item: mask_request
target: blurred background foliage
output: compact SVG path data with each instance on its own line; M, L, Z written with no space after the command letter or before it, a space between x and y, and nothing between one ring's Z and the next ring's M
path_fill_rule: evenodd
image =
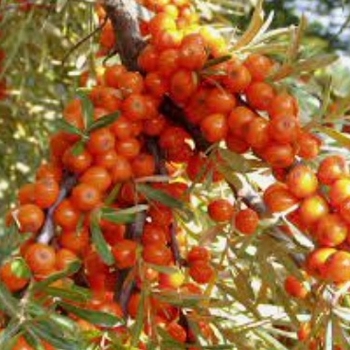
M4 213L15 200L17 190L22 184L33 180L35 170L47 155L49 133L55 129L55 119L59 117L65 101L73 95L79 83L79 76L93 61L97 34L72 51L72 47L95 29L98 24L94 14L94 1L64 0L41 1L43 5L30 8L24 0L2 0L0 7L1 48L7 54L2 70L2 77L6 78L8 89L8 97L0 102L0 218L4 217ZM349 52L350 26L350 0L266 0L265 8L267 13L274 13L272 28L278 28L298 24L300 16L303 12L309 21L306 36L310 48L318 52L323 51L330 52L337 51L346 56ZM211 17L233 24L240 31L246 29L256 1L242 0L195 1L207 19ZM337 65L338 77L343 75L344 71ZM38 0L28 1L38 4Z

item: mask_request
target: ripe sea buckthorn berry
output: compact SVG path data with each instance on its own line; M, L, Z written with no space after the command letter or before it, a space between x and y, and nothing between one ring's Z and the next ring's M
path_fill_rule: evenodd
M96 166L93 166L83 173L79 180L82 183L88 184L95 187L97 189L102 192L105 192L110 186L112 182L112 180L111 176L107 170L105 168Z
M190 70L197 70L201 69L204 65L207 59L207 53L206 49L204 45L204 41L200 34L194 33L184 37L182 42L179 48L179 65L183 68Z
M320 219L329 212L329 206L327 201L324 197L319 194L313 194L302 201L299 207L299 211L301 219L306 225L312 225Z
M284 285L285 291L290 295L296 298L303 299L305 299L308 294L308 291L300 280L294 276L288 276L285 280Z
M71 263L72 263L79 260L76 254L70 250L66 249L62 248L64 249L59 249L56 254L56 263L55 267L60 271L67 269Z
M297 333L298 340L302 342L306 341L310 336L311 334L311 327L310 323L306 322L304 323L302 323Z
M272 212L281 212L285 211L289 209L295 205L300 201L290 192L287 186L283 183L278 182L271 185L264 191L263 197L264 201L268 208Z
M76 155L73 153L74 147L73 145L72 147L68 148L63 155L63 163L66 167L69 170L77 174L79 174L83 172L89 168L92 162L92 157L90 153L88 151L84 150L80 154Z
M295 141L298 135L298 125L297 120L293 117L284 116L280 116L280 117L272 119L269 124L269 134L272 139L278 142L285 143L290 143Z
M252 110L244 106L239 106L235 108L234 108L228 117L227 121L229 129L233 136L234 135L242 138L246 135L247 127L252 120L255 119L256 115Z
M122 106L122 112L123 114L128 120L133 121L137 121L145 119L147 119L149 110L148 108L146 96L141 94L131 94L123 101Z
M108 112L114 112L119 109L121 102L121 94L117 89L106 86L95 86L89 94L89 97L95 107L104 109Z
M85 228L81 228L80 230L72 229L74 230L66 230L62 231L58 238L59 243L62 247L67 249L73 252L79 256L82 256L86 251L89 246L90 240L90 235L89 231Z
M84 129L85 125L83 116L83 112L81 100L77 98L69 102L65 107L63 111L63 116L64 118L68 123L73 125L79 129Z
M124 269L133 267L135 265L137 256L137 252L138 244L134 241L126 239L123 239L113 246L112 251L113 255L115 259L115 263L118 269Z
M67 230L73 230L77 227L78 221L79 223L80 212L73 204L70 199L65 199L58 205L54 213L54 220L56 224Z
M275 96L274 90L272 86L266 83L262 82L253 82L245 91L247 99L249 105L258 110L267 111L270 107L273 100Z
M225 114L230 112L235 108L236 104L236 99L233 94L230 93L226 91L222 88L213 88L210 92L207 99L206 103L209 109L212 113L220 113Z
M261 157L268 163L269 163L272 168L285 168L289 167L293 165L295 159L295 155L293 147L289 144L269 143L261 152Z
M242 210L241 210L236 214L235 219L235 225L237 229L241 232L245 234L253 234L256 230L258 228L259 222L260 221L257 212L249 208L246 209Z
M56 164L61 162L61 159L66 150L71 146L71 143L66 133L62 132L60 132L53 134L50 138L50 146L51 160Z
M32 272L36 275L46 274L50 272L55 270L56 258L56 254L54 249L50 246L46 244L40 243L32 243L26 250L24 257L28 265Z
M344 157L336 155L332 155L334 156L329 156L322 161L319 166L317 174L319 181L323 184L327 185L331 185L335 181L343 177L349 173L348 166Z
M234 208L232 204L227 200L223 199L217 199L212 201L211 201L209 205L208 206L208 213L212 220L219 222L226 222L231 220L233 216L234 212Z
M330 280L336 283L341 283L346 282L350 280L350 253L345 251L337 251L333 254L326 260L324 268L325 277Z
M106 68L104 74L104 78L106 85L111 87L118 88L119 88L119 83L118 83L123 73L126 73L126 67L120 64L114 64L114 65L107 67Z
M321 144L322 144L321 140L314 135L310 133L299 131L296 142L298 147L297 153L301 158L309 160L313 159L317 157L320 151Z
M13 259L15 260L10 260L3 264L0 268L0 278L1 282L5 284L8 289L12 292L16 292L24 288L28 284L29 280L29 272L27 267L24 261L20 259Z
M330 200L331 205L335 208L339 207L342 203L343 202L349 198L350 198L350 178L339 178L339 179L333 182L330 188L329 198Z
M129 139L120 140L116 142L116 147L115 147L118 154L126 158L127 159L132 159L134 158L140 153L141 147L140 141L135 138L127 138Z
M172 209L162 204L152 205L149 211L149 214L151 218L153 223L163 226L169 226L173 221L173 214Z
M137 293L132 294L129 301L127 309L128 313L129 314L131 318L136 318L139 308L141 299L141 295L138 291Z
M138 64L141 69L146 72L150 72L155 71L157 67L157 63L159 55L158 51L156 49L153 45L147 45L143 51L142 51L138 57Z
M157 66L157 70L159 74L163 77L168 78L179 68L178 59L179 61L179 54L178 50L174 49L168 49L161 52L158 58Z
M165 266L170 264L172 260L172 254L169 248L163 244L159 243L155 243L153 244L148 244L143 247L143 259L147 262L152 264Z
M346 223L339 214L335 213L328 213L319 219L316 225L314 232L315 237L320 245L328 247L335 247L342 243L346 240L348 233L348 227Z
M108 169L108 170L112 168L116 162L117 158L117 154L115 150L113 149L101 154L94 155L93 162L94 165Z
M185 343L187 338L187 334L184 328L176 322L172 322L167 325L166 330L171 337L177 341L181 343Z
M32 204L24 204L19 207L17 213L17 219L19 223L19 227L20 231L25 233L30 232L35 233L39 231L43 224L45 219L44 213L40 207L36 205Z
M59 195L60 189L58 184L54 179L50 178L43 178L45 179L38 180L35 184L34 190L35 192L35 202L40 208L45 209L46 209L53 205L56 201Z
M115 144L115 139L113 133L107 128L102 128L92 132L89 137L89 140L87 144L87 148L91 155L92 154L101 154L113 149Z
M192 247L187 256L187 260L189 264L196 263L194 262L200 261L209 262L211 258L211 256L210 252L207 248L199 246L194 246L196 247Z
M157 224L151 223L146 223L143 231L142 238L142 242L144 245L151 244L157 244L157 243L166 245L168 243L169 237L168 228Z
M306 269L309 274L315 277L325 277L325 264L329 257L333 255L333 254L338 251L334 248L325 247L321 247L314 250L307 256L306 265Z
M239 154L243 154L249 151L250 147L250 145L245 141L234 135L229 133L226 137L225 140L226 145L228 149L234 152Z
M253 119L247 124L245 132L245 141L253 148L261 149L261 148L265 147L268 143L270 138L268 130L268 125L269 125L268 121L261 117L256 117Z
M122 182L124 182L128 180L132 177L132 169L128 159L123 156L119 155L116 155L115 163L113 167L110 170L112 178L113 183Z
M21 205L26 204L31 204L35 203L35 184L29 183L30 184L26 184L21 187L18 192L18 200Z
M102 27L99 43L100 41L100 45L104 47L108 50L114 49L113 48L116 42L116 38L115 33L113 29L112 25L110 21L107 21L106 25Z
M157 35L152 38L152 41L153 45L158 49L156 50L162 51L166 49L174 48L178 48L180 46L183 35L181 31L175 30L163 30L159 32L158 31Z
M241 93L245 91L248 87L251 82L251 76L247 68L243 65L234 61L230 61L227 65L227 73L222 79L223 85L229 92L234 93Z
M136 72L132 72L126 71L126 72L121 74L118 80L118 87L122 93L122 94L125 98L131 94L141 94L144 88L143 78L140 73Z
M200 284L205 284L210 282L215 275L215 274L214 270L208 262L200 260L198 260L191 264L189 270L189 274L192 279L196 282Z
M190 137L188 133L182 128L177 126L167 126L163 131L160 136L159 140L159 144L162 149L167 149L165 150L173 149L177 149L175 150L181 149L186 141L186 140L190 139Z
M298 116L299 110L298 103L296 99L291 95L287 93L283 92L278 94L272 99L268 112L271 119L279 118L283 116L284 117L295 118Z
M315 193L318 187L318 182L317 177L312 169L306 165L302 164L299 164L294 167L290 171L287 176L286 182L290 192L298 198L305 198Z
M122 115L111 125L110 129L113 133L119 140L123 140L129 138L133 136L132 125L132 121L127 118L126 116Z
M163 13L158 13L150 20L149 25L149 29L150 33L153 37L157 35L160 32L164 30L175 30L177 29L176 22L170 17L167 14Z
M154 157L152 155L144 153L141 153L135 157L131 162L131 166L133 175L137 178L140 177L150 176L154 174L156 170L156 165Z
M160 72L151 72L146 75L145 80L145 85L147 92L153 96L160 98L169 90L169 84L167 80L158 73Z
M60 183L62 179L63 175L63 171L62 171L61 167L58 166L52 163L44 163L42 164L41 164L36 173L36 179L38 180L46 178L49 178L54 180L58 183Z
M210 142L215 143L213 142L218 142L222 140L226 137L228 130L227 122L226 120L226 116L223 114L218 113L214 114L211 114L207 116L201 121L200 126L202 132L205 138Z
M245 67L247 67L251 75L253 80L258 81L262 81L266 79L269 75L271 72L273 68L273 63L269 57L256 53L252 53L254 54L250 54L244 62Z
M339 212L341 216L344 220L345 221L349 224L350 224L350 198L346 198L340 205L339 208Z
M77 209L81 211L89 211L95 208L101 201L101 195L99 191L96 187L89 184L84 183L80 183L72 190L72 194L71 196L72 202Z
M182 103L186 101L196 90L198 86L198 78L195 72L183 69L178 69L172 76L170 80L170 94L175 101Z
M157 115L157 116L150 119L147 119L143 121L143 131L146 135L151 136L156 136L161 135L166 125L166 120L164 116L160 114Z

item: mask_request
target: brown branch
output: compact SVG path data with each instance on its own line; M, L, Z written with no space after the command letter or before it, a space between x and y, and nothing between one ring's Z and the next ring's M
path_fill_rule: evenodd
M135 1L129 0L105 0L103 5L108 17L109 18L116 33L118 51L122 62L130 71L138 71L139 69L137 62L138 55L146 45L146 43L141 34L138 22L138 5Z

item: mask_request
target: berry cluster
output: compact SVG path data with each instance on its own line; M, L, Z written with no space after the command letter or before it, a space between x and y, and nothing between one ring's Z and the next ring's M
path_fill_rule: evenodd
M144 308L143 332L152 339L160 326L175 341L192 344L191 350L197 349L193 328L199 329L204 338L215 341L214 331L197 310L177 305L170 300L173 294L199 299L204 295L203 286L215 282L216 278L210 251L202 246L190 245L178 222L178 217L190 203L190 186L209 178L215 183L224 179L219 166L223 161L219 156L213 157L199 145L217 145L239 154L254 156L268 165L279 180L264 192L264 201L270 212L281 212L299 206L287 219L311 236L318 248L307 259L307 271L312 275L338 283L350 280L350 254L347 249L350 202L350 182L345 160L338 156L331 156L322 161L316 174L306 162L318 156L321 144L319 139L301 126L297 98L269 80L279 64L267 56L255 53L242 58L230 54L225 40L216 30L199 24L197 14L188 0L145 1L140 2L156 15L139 25L148 43L138 57L139 71L132 71L122 64L115 64L99 69L95 84L88 93L70 101L63 110L62 130L50 137L50 160L38 168L35 182L23 186L18 192L18 206L9 213L6 224L17 227L20 233L30 233L30 237L20 248L18 253L0 267L0 279L12 293L20 293L32 282L37 283L62 272L66 275L49 286L64 289L75 284L89 289L93 295L88 301L70 304L75 307L107 313L118 318L137 320L139 310ZM212 221L220 225L232 224L241 234L250 235L256 233L260 221L259 214L247 204L238 210L228 199L216 198L208 203L208 215ZM102 26L99 55L106 55L116 47L117 37L111 21L107 18L102 6L96 6ZM61 310L76 322L82 330L105 330L102 325L97 326L78 316L65 304ZM304 298L307 292L294 276L286 279L286 289L293 296ZM112 328L126 344L129 340L129 329L124 325L116 325ZM169 104L181 112L182 118L174 118L169 111ZM14 350L25 349L26 339L20 337ZM81 84L86 87L90 73L83 73ZM78 261L82 264L79 270L69 270ZM176 172L183 171L183 178L176 178ZM44 344L45 349L54 349L50 344ZM138 348L147 348L141 341Z

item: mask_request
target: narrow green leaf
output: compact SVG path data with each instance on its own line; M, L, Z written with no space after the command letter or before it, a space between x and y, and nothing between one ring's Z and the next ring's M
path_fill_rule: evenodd
M142 212L148 210L149 206L147 205L138 205L125 209L120 209L120 210L112 208L102 208L101 211L101 218L108 221L119 224L129 223L133 223L135 221L135 217L137 213Z
M58 119L56 122L56 127L60 130L67 132L71 134L75 134L83 137L84 136L85 136L84 132L75 126L69 123L64 119Z
M111 114L109 114L107 115L94 121L87 129L87 133L90 133L98 129L109 126L110 125L116 121L120 116L121 115L119 111L116 112Z
M74 274L79 271L79 270L81 266L81 262L77 261L75 261L70 264L66 270L62 271L50 276L42 281L38 282L33 285L33 291L43 290L44 288L49 286L50 285L54 282L61 279Z
M84 309L65 302L59 302L59 304L62 308L95 325L105 327L111 328L120 325L124 323L122 319L114 315L105 312L101 312L97 311Z
M79 91L77 94L79 99L81 100L83 113L84 118L86 127L87 131L88 130L94 122L94 107L92 102L86 93Z
M146 290L142 288L139 305L134 325L132 326L131 335L132 337L131 342L131 346L137 346L139 342L141 334L143 330L144 320L145 315L144 314L145 311L144 308L146 296Z
M350 148L350 138L344 134L334 129L327 127L318 127L318 130L324 133L339 143L341 147L342 146L348 148Z
M114 257L111 251L110 247L106 241L102 233L97 215L95 214L92 219L90 227L92 236L92 240L95 246L97 251L102 259L107 265L111 265L115 262Z
M6 286L2 283L0 283L0 310L4 311L5 312L9 315L13 317L17 316L17 315L19 308L19 303L17 299L12 296L12 295Z
M192 218L194 216L193 215L190 209L186 207L185 203L173 197L167 193L163 191L156 189L155 189L148 185L142 184L137 184L137 190L147 197L149 200L153 200L165 205L171 208L176 209L185 214L188 219Z
M67 288L48 287L45 289L45 293L52 296L61 298L61 299L73 301L78 302L83 302L89 300L91 296L91 294L92 293L88 294L82 292L77 289L71 288L67 289Z

